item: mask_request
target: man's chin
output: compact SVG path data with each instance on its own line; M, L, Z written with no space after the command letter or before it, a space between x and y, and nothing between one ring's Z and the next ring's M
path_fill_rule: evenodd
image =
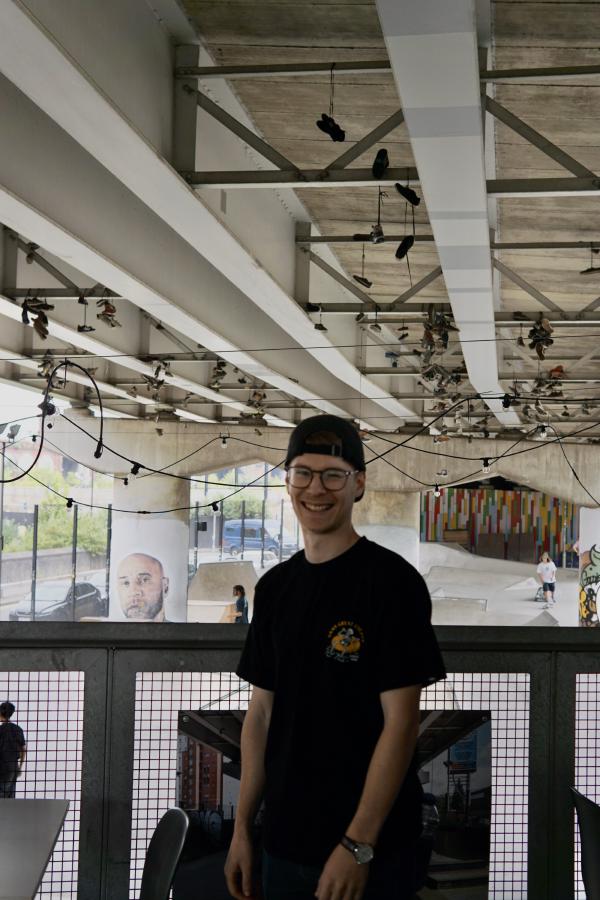
M143 620L148 620L150 617L147 610L140 608L130 608L126 610L125 614L128 619Z

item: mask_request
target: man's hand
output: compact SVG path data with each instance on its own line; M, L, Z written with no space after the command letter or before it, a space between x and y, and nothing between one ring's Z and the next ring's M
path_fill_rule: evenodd
M234 833L224 868L227 887L234 900L256 900L260 896L253 882L253 849L250 836L245 832Z
M319 900L361 900L365 889L369 873L369 864L358 865L349 851L338 845L331 854L324 867L320 877L315 896Z

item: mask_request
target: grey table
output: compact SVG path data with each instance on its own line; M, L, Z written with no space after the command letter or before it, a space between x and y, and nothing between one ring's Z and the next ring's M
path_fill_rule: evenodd
M32 900L36 894L60 832L69 807L69 801L49 799L0 799L0 900Z

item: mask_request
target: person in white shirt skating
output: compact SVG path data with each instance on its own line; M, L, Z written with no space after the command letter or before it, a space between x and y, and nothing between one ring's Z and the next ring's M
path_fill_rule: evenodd
M546 603L546 608L552 605L556 602L554 594L556 585L556 567L554 563L547 552L544 552L541 557L540 562L537 568L537 573L542 586Z

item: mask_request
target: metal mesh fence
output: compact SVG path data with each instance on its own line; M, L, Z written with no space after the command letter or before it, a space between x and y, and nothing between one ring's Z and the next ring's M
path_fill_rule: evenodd
M39 896L68 900L76 900L77 894L83 712L84 704L84 673L76 671L60 672L0 672L0 697L11 701L17 709L11 720L23 729L27 744L27 755L22 777L17 781L16 798L69 799L70 805L66 819L40 887Z
M492 715L492 809L489 890L489 897L495 900L521 900L527 897L527 855L530 675L522 673L462 673L449 675L447 682L441 682L423 692L421 706L426 709L453 708L466 710L489 709Z
M600 674L577 674L576 679L576 723L575 746L575 787L592 801L600 804ZM574 828L575 832L575 855L574 894L575 900L585 900L586 896L581 878L581 850L579 832L575 816Z
M528 674L464 674L449 675L448 680L423 691L422 709L439 709L490 710L492 714L492 837L491 841L489 897L495 900L521 900L527 897L527 811L530 684ZM155 672L136 674L135 724L130 897L138 897L146 849L160 816L176 801L177 757L177 727L179 711L202 708L247 709L251 688L231 673L203 673Z

